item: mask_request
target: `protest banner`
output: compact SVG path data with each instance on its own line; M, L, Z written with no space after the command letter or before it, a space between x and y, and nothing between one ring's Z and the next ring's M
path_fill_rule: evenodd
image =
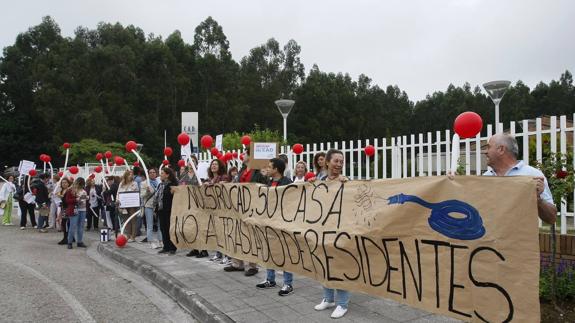
M539 274L538 225L535 181L528 177L487 178L466 176L450 180L444 177L421 177L404 179L342 182L317 182L275 188L254 184L227 184L198 187L190 186L176 188L171 216L171 238L178 248L218 250L230 256L259 264L265 268L284 270L312 278L325 286L365 293L395 300L418 308L468 321L510 322L539 322L538 278Z

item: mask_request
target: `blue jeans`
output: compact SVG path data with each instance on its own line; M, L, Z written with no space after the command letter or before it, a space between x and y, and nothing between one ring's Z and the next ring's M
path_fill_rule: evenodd
M86 211L78 211L75 215L69 218L68 243L71 244L75 237L77 243L83 243L84 224L86 217Z
M293 281L293 274L289 272L284 271L284 285L292 285ZM274 282L275 282L275 270L271 269L267 269L267 281Z
M147 238L148 242L152 242L154 240L153 237L154 232L153 231L153 226L154 210L151 208L145 207L147 208L144 208L145 215L147 228L146 233ZM158 241L162 241L162 237L160 229L158 227L158 231L157 233L158 237Z
M43 229L44 225L48 222L48 217L42 216L38 216L38 224L37 229Z
M324 298L326 301L331 303L335 301L336 305L340 306L345 309L347 309L350 297L349 292L346 290L337 289L332 289L324 287L323 290L324 294ZM336 290L337 292L337 299L334 299L334 296Z

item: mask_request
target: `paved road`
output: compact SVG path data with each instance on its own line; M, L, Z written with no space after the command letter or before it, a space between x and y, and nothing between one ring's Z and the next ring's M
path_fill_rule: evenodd
M22 231L16 226L8 227L0 226L0 322L175 322L194 322L190 315L154 286L125 268L102 257L96 251L97 233L89 233L87 239L88 249L75 248L70 250L56 244L62 234L53 232L42 234L30 228Z

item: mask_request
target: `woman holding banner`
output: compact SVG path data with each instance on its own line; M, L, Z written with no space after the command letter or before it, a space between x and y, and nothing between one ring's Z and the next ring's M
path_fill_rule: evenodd
M336 290L325 287L323 287L324 295L321 303L315 306L315 310L319 311L327 309L332 307L337 306L335 310L331 313L331 318L342 318L346 313L348 308L349 298L349 292L345 290L337 289ZM327 167L327 173L317 178L317 179L328 182L333 181L339 181L344 182L348 181L348 178L342 175L342 173L344 162L344 154L340 150L330 149L325 156L325 164ZM316 163L316 159L314 156L314 164ZM309 180L312 181L316 179L311 179Z
M222 161L218 159L213 159L210 164L208 171L208 178L209 180L208 185L212 185L220 183L230 182L230 178L226 172L226 167ZM214 257L209 260L213 261L221 261L223 257L221 252L217 251Z
M179 185L174 172L171 168L163 167L161 173L161 183L158 187L157 200L158 198L158 215L160 222L160 226L163 242L163 249L157 253L162 254L167 253L171 255L175 254L177 249L171 240L170 235L170 220L173 197L172 188Z

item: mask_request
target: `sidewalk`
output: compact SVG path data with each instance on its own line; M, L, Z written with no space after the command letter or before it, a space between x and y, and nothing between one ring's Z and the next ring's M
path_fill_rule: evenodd
M459 322L458 320L433 314L388 300L357 293L352 294L348 313L343 318L336 320L330 319L331 309L319 312L312 307L322 300L322 286L309 278L294 276L294 294L282 297L278 295L279 288L260 290L254 286L265 279L265 270L261 269L257 275L246 278L242 272L223 272L223 265L211 262L204 258L186 257L184 251L180 251L174 256L158 255L156 250L149 249L148 244L130 243L124 248L116 248L114 241L100 243L97 249L100 253L126 266L151 281L190 312L199 322L356 322ZM278 273L276 280L281 287L283 279L282 274Z

